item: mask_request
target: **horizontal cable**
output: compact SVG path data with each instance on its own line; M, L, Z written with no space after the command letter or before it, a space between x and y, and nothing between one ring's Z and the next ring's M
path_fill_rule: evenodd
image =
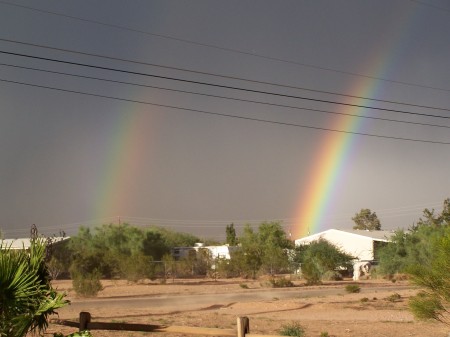
M121 101L167 108L177 110L187 111L209 115L218 116L265 123L270 124L289 126L316 130L325 131L371 137L407 141L445 145L450 145L450 142L435 141L401 137L387 136L372 134L325 128L292 123L283 122L247 117L222 113L213 112L196 109L186 108L182 107L135 100L91 93L52 87L10 80L0 79L1 82L16 84L52 90L69 93L84 95L95 97Z
M129 85L166 91L182 93L222 99L256 104L272 106L284 108L325 113L330 114L349 116L359 118L384 121L391 122L424 126L444 128L450 128L450 126L418 122L407 121L385 118L359 115L355 114L331 111L281 104L245 99L231 97L220 95L209 94L192 91L183 90L150 85L118 80L114 80L97 77L50 70L32 67L21 66L3 63L0 63L0 66L4 66L22 69L42 72L79 78L88 79L112 83Z
M377 107L348 103L298 96L251 89L211 83L207 82L197 81L165 76L151 74L120 69L116 68L97 66L84 63L74 62L50 58L34 56L26 54L3 51L0 50L0 53L10 55L47 61L66 64L111 71L136 75L156 78L194 84L209 86L233 90L270 95L280 97L297 99L323 103L334 104L353 107L383 111L400 113L404 114L446 119L450 119L450 116L446 116L413 112L401 110ZM443 109L443 111L450 111L450 109Z

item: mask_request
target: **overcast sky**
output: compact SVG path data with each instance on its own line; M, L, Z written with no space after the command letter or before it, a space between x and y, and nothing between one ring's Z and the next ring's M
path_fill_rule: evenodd
M0 3L0 227L6 238L27 237L32 223L44 234L76 234L80 225L93 226L117 221L140 225L156 225L217 239L224 239L225 226L233 222L239 231L245 223L258 224L264 221L281 221L286 231L298 235L333 228L352 228L352 217L363 207L378 213L383 229L407 228L419 219L424 208L440 209L444 199L450 196L450 4L445 0L301 1L99 1L13 0ZM311 219L303 215L315 210ZM352 107L341 103L367 107Z

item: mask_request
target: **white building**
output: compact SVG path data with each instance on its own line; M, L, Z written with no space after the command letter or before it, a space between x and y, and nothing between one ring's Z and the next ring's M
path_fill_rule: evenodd
M176 247L172 249L172 254L177 260L188 256L191 251L196 253L201 250L207 250L212 258L218 258L231 259L230 253L238 247L225 245L215 246L206 246L202 243L197 243L192 247Z
M4 239L0 240L1 249L8 248L15 250L19 250L24 249L26 250L30 248L31 244L31 242L30 238L19 238L17 239ZM69 239L71 238L69 237L50 237L52 244L57 244ZM44 242L48 240L47 239L43 237L40 237L37 239Z
M391 237L395 234L391 231L384 231L380 230L376 231L358 230L344 230L331 229L295 240L295 246L306 244L320 239L324 239L339 248L344 252L353 256L360 261L372 261L376 260L376 251L379 246L390 241Z

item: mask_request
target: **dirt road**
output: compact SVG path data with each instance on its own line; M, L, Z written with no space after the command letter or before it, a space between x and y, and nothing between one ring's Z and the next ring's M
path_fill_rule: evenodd
M345 290L345 286L353 282L351 280L313 287L308 287L301 283L295 281L296 287L279 289L268 288L265 281L233 280L207 281L178 281L168 284L129 284L125 281L104 281L104 289L97 298L89 299L78 298L72 289L70 282L61 282L56 285L59 289L67 292L72 304L58 311L60 319L77 320L80 311L87 311L91 313L94 321L205 327L235 329L237 316L247 316L250 320L251 332L259 334L279 334L282 327L293 322L302 326L305 331L305 337L317 337L326 332L330 337L405 337L418 336L448 337L449 328L436 322L423 322L415 320L408 308L408 298L418 292L406 282L395 283L379 280L371 280L360 282L361 293L348 294ZM143 333L131 333L104 331L93 331L94 337L141 336ZM52 325L49 331L71 333L73 328ZM178 337L182 335L161 335L161 337ZM390 299L394 293L396 298Z

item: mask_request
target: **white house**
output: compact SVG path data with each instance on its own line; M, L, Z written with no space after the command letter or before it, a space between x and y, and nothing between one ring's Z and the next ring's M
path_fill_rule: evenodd
M353 256L360 261L372 261L376 260L376 251L379 246L390 241L390 239L395 233L391 231L384 231L380 230L376 231L358 230L346 230L330 229L306 237L295 240L295 245L309 244L311 242L318 240L322 238L326 240L342 250L344 252Z
M172 249L172 254L176 260L177 259L187 257L189 254L189 252L197 252L201 250L205 250L209 251L211 258L219 258L230 259L231 257L230 253L238 247L226 245L214 246L206 246L202 243L196 243L194 247L176 247Z
M1 249L7 248L15 250L29 249L31 245L31 241L30 238L20 238L16 239L0 239L0 245ZM57 244L69 239L71 238L69 237L50 237L52 244ZM43 237L39 237L38 240L43 241L47 241L47 239Z

